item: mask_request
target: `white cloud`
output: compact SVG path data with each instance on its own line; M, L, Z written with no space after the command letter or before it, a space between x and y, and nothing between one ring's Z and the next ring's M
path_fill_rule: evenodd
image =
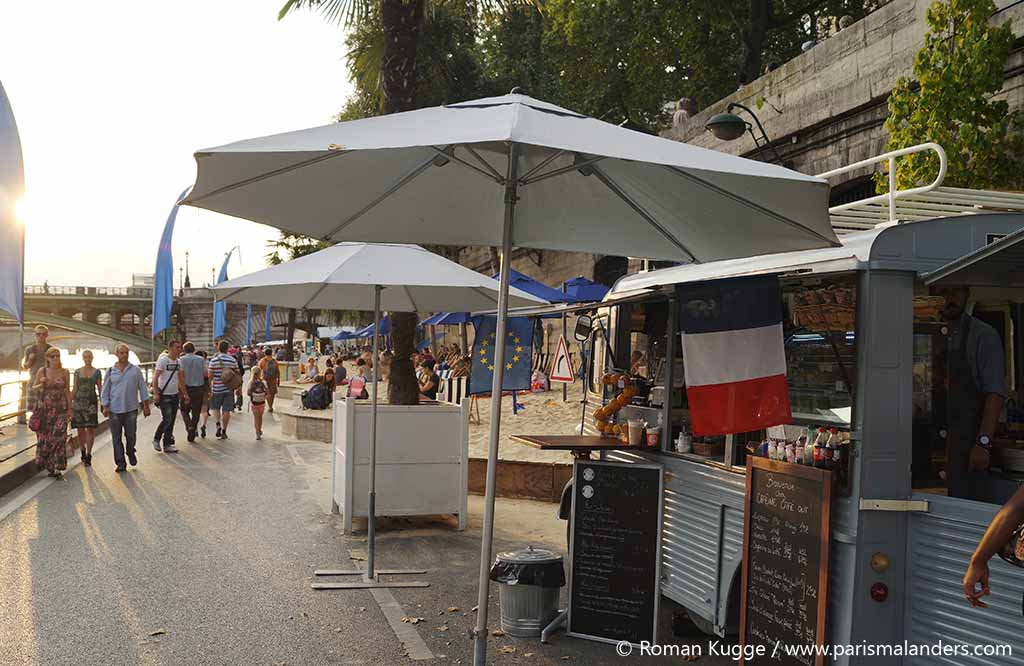
M344 64L343 34L337 26L327 24L319 14L301 11L279 22L275 17L284 0L180 0L170 3L143 3L118 0L99 4L64 0L56 2L5 2L0 31L0 76L16 114L25 158L26 192L31 211L26 240L26 282L35 283L125 286L133 273L152 273L161 230L176 195L195 179L194 150L249 137L324 124L339 111L351 90ZM263 267L264 242L277 234L272 228L191 208L181 209L174 239L175 273L189 250L193 285L204 282L232 245L242 245L242 270L233 262L231 272L234 276Z

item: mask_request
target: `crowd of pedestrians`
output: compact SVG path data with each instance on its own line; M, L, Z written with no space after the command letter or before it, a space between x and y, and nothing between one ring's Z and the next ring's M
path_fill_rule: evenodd
M48 327L40 325L35 328L35 342L26 348L22 365L30 374L26 405L31 414L28 426L37 434L36 463L53 477L59 477L67 468L69 429L77 430L77 441L83 465L91 466L99 412L109 420L116 472L123 472L138 464L136 445L138 416L149 417L154 407L161 416L152 443L154 450L168 454L178 452L173 430L180 412L189 444L206 437L210 412L214 415L217 439L226 440L233 411L243 408L243 384L247 370L250 376L247 393L258 441L262 439L264 410L272 411L281 375L279 363L283 355L269 348L259 354L255 348L243 349L221 340L210 357L190 342L171 341L156 362L151 382L147 382L141 368L130 362L128 345L118 344L115 348L116 363L104 372L94 367L92 351L82 352L82 366L72 373L63 367L60 350L48 343Z

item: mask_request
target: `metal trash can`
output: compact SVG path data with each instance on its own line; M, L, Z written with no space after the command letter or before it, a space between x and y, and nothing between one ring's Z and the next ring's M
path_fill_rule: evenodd
M562 556L545 549L536 549L530 546L521 550L499 553L490 571L490 579L499 583L499 595L501 627L508 635L519 637L539 637L543 628L557 616L560 590L566 583Z

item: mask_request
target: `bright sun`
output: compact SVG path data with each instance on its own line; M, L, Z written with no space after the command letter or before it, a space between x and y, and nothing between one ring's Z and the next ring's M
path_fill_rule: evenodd
M29 219L31 215L31 206L29 200L23 196L15 202L15 219L23 225L27 225Z

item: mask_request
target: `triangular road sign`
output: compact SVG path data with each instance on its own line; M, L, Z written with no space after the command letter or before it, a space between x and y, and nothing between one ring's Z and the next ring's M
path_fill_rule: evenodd
M553 362L549 379L554 382L573 383L575 379L571 362L564 337L560 336L558 342L556 355Z

